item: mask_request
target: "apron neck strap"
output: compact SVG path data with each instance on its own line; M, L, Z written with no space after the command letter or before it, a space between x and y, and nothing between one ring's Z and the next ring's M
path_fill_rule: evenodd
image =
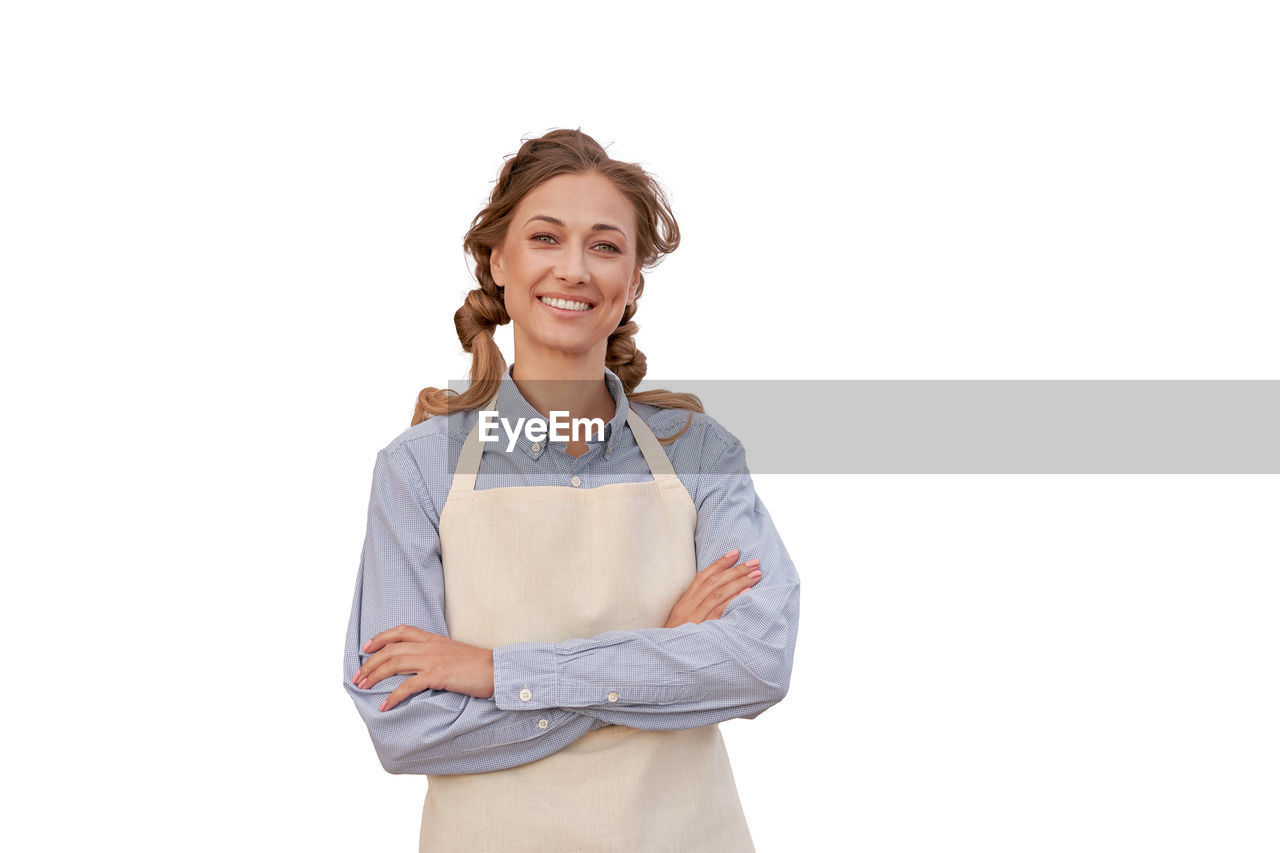
M667 455L654 434L637 412L628 405L627 422L648 465L654 480L659 480L676 477L674 469ZM462 445L452 484L452 490L473 491L484 447L478 438L479 419ZM497 394L480 409L493 411L497 410Z
M470 431L462 446L452 483L451 491L472 491L474 487L481 457L484 448L478 437L479 421L477 416L477 422ZM478 411L497 411L497 393Z
M628 405L627 416L627 422L649 466L651 473L655 480L675 476L674 469L667 455L654 434L637 412Z

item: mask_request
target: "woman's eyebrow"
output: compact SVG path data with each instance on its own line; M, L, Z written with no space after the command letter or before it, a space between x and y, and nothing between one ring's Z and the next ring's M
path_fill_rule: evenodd
M526 221L526 225L530 222L537 220L541 220L546 221L561 227L566 227L564 222L556 218L546 215L535 215ZM617 226L605 223L598 223L592 226L592 231L607 230L613 230L625 236L625 232Z

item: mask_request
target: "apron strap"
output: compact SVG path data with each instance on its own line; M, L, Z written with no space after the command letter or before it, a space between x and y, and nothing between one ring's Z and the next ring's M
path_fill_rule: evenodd
M479 417L469 433L461 448L457 467L453 478L451 491L472 491L474 487L482 454L484 448L478 437ZM497 393L479 411L497 411Z
M627 422L655 480L677 477L668 457L654 434L637 412L628 405ZM458 463L453 477L451 491L470 491L474 488L484 447L478 436L479 418L461 447ZM497 393L489 402L482 407L480 411L497 409Z
M663 479L676 476L672 464L656 437L640 415L628 405L627 416L627 421L655 480Z

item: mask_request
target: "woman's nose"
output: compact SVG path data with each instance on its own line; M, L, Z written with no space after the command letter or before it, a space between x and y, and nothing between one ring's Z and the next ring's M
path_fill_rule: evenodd
M585 282L589 274L586 263L585 248L570 247L559 254L559 263L556 272L558 277L570 282Z

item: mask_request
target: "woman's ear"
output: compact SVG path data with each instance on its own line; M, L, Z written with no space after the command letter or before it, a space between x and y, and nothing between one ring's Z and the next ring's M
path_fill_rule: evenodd
M627 306L634 306L636 296L636 292L639 287L642 278L641 267L637 265L628 289Z
M495 246L490 253L490 269L491 275L495 282L495 284L502 285L499 279L502 271L501 266L501 249Z

